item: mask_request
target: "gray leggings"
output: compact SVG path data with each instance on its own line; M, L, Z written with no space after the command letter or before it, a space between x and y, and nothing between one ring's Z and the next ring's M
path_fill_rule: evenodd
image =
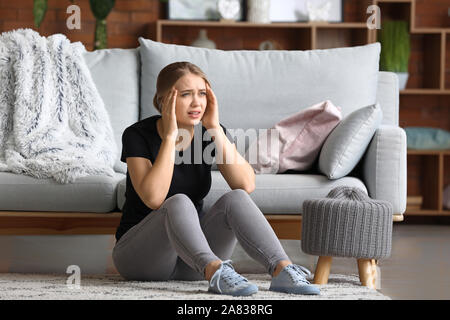
M112 254L114 263L120 275L129 280L204 280L204 271L207 264L217 259L226 260L231 258L237 239L248 255L265 266L268 274L272 274L279 261L289 259L267 220L248 194L243 189L236 189L228 192L218 199L214 205L199 218L196 208L190 199L185 194L176 194L166 199L159 209L153 211L140 222L125 233L116 244Z

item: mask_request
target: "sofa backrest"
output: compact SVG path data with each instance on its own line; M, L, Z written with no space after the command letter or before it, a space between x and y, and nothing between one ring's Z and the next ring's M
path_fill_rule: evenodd
M383 124L398 125L398 108L399 102L398 79L393 72L378 72L379 43L358 47L308 51L225 51L164 44L145 39L146 45L132 49L104 49L85 53L84 57L110 117L119 153L115 170L126 174L126 165L119 160L122 144L121 137L125 128L142 119L157 114L152 104L157 75L164 66L175 61L190 61L201 67L208 76L219 102L220 120L228 129L269 128L283 118L311 105L315 101L330 100L342 108L344 116L355 109L363 107L377 101L383 109Z
M251 128L269 128L282 119L316 103L326 100L330 100L341 109L344 116L355 110L376 103L378 86L380 43L375 43L362 46L321 50L292 51L282 50L273 51L245 50L219 50L161 43L139 37L141 60L141 119L158 113L152 104L157 76L162 68L175 61L189 61L197 65L206 73L219 102L219 116L222 124L229 128L240 128L245 130Z
M122 134L125 128L131 125L139 120L139 99L140 65L139 48L129 49L120 49L103 49L84 53L84 58L90 71L96 86L103 100L111 122L118 151L118 156L114 170L118 172L126 173L126 164L120 161L120 155L122 148Z
M398 126L399 122L399 91L398 78L396 74L392 72L379 72L378 81L377 98L376 98L380 105L383 112L383 117L382 124Z

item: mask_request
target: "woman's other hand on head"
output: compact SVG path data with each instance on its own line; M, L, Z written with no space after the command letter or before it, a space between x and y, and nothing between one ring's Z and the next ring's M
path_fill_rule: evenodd
M210 84L206 83L207 103L206 107L205 112L201 120L202 121L202 125L207 129L213 128L217 128L220 126L219 121L219 115L218 104L217 99L212 89L209 85Z
M175 141L177 137L178 131L175 109L176 107L176 103L177 95L178 91L173 87L166 95L163 99L161 111L162 119L162 130L163 134L162 139L171 139Z

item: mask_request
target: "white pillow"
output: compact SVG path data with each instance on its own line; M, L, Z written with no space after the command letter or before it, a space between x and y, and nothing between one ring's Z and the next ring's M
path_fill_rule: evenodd
M376 130L381 123L382 117L382 112L379 103L356 110L343 119L330 134L327 138L321 150L319 158L319 170L330 179L337 179L345 176L352 171L362 157Z

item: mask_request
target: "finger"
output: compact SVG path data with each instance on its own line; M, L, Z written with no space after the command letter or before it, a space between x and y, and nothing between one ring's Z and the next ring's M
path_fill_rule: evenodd
M167 97L167 102L171 101L171 100L173 97L174 93L174 89L172 89L168 92Z
M173 92L172 91L171 101L172 105L176 100L177 95L177 91L175 88Z
M209 85L207 83L206 85L206 89L207 99L209 99L211 95L211 89Z
M171 109L173 110L171 110L174 115L175 111L176 104L177 94L177 90L174 90L173 96L172 99L172 107Z
M170 96L170 91L168 94L164 95L163 99L162 100L162 107L164 111L166 109L166 105L168 100Z
M215 95L213 91L209 85L207 83L207 91L213 100L214 98L215 100Z
M171 110L169 108L171 104L172 103L170 103L173 98L174 92L172 88L167 94L164 99L165 99L164 102L164 108L167 112L167 109Z

